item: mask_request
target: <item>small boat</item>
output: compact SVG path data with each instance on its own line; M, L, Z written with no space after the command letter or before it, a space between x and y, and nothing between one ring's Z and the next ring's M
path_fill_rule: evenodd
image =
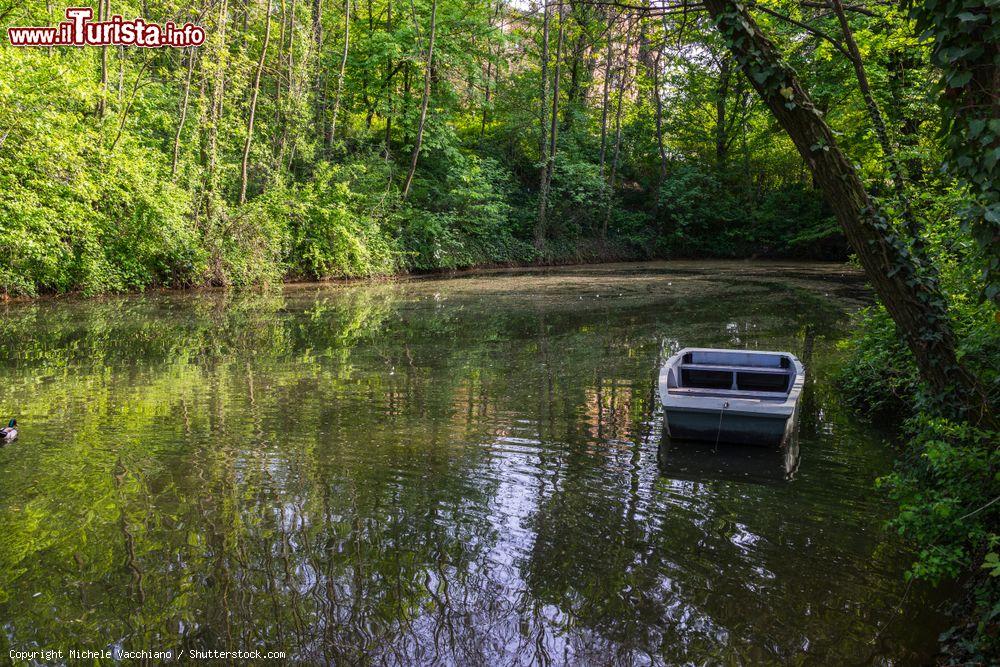
M660 395L664 409L665 431L669 438L770 446L784 445L792 434L797 415L797 406L805 379L804 367L793 354L782 352L694 348L684 348L667 360L660 373Z

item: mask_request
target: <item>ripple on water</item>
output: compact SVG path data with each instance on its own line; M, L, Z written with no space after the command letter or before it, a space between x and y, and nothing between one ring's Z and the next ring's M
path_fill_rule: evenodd
M656 263L463 275L459 278L344 287L294 285L278 295L237 295L211 292L6 307L0 338L0 405L23 421L22 439L0 452L0 607L5 641L12 647L118 645L131 650L160 645L223 649L285 650L302 662L355 664L590 664L922 664L941 625L927 592L916 587L900 602L907 552L881 526L890 509L871 487L891 467L891 454L871 429L852 422L830 380L849 313L867 298L856 273L831 265L755 263ZM809 385L803 397L798 468L788 473L779 453L709 453L664 447L656 381L659 364L671 351L688 344L791 350L807 362ZM907 620L886 625L898 606Z

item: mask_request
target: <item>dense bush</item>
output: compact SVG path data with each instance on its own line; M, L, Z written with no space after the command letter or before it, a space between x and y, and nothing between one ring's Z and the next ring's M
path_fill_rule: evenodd
M345 165L320 164L308 182L287 192L282 199L281 209L286 219L290 241L286 270L292 275L315 279L377 275L390 273L397 269L398 259L394 241L385 228L386 214L396 194L385 187L387 167L383 162L358 160Z
M402 245L405 249L404 266L416 269L456 268L495 263L512 263L528 261L533 257L530 245L513 237L510 224L511 210L510 200L512 186L508 176L496 161L460 152L454 152L437 161L437 170L415 180L413 196L396 213Z
M683 165L673 171L661 185L658 194L657 213L661 226L660 244L672 254L689 255L693 254L731 256L735 251L734 227L742 216L738 201L717 175L696 165Z
M822 198L814 191L799 184L793 184L768 191L758 202L753 194L733 185L724 172L714 171L695 164L683 164L670 173L659 187L655 216L660 224L658 243L659 251L670 255L740 257L753 255L818 259L837 259L847 256L846 243L836 222Z
M78 160L49 163L36 153L8 151L0 154L0 241L7 260L0 265L0 292L30 295L79 289L87 293L140 290L153 285L186 285L197 281L205 263L205 251L188 217L189 205L187 193L168 182L160 182L161 166L155 153L134 147L139 159L122 160L117 152L94 147Z
M875 306L860 312L854 333L847 345L849 355L840 380L846 397L865 414L894 415L903 421L902 454L893 473L879 480L879 486L898 504L899 512L890 524L914 544L916 556L907 574L911 577L932 581L965 576L968 594L957 615L958 624L942 638L951 651L973 661L1000 651L1000 487L1000 432L948 419L938 399L920 381L912 355L882 306ZM956 213L962 192L944 188L933 197L927 195L920 210L929 249L948 292L961 360L980 377L993 405L1000 408L1000 332L996 325L996 308L980 298L982 257L969 239L961 233Z

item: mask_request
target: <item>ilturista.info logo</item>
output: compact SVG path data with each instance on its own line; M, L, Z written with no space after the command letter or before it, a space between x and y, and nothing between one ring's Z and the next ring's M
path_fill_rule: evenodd
M148 23L142 18L127 20L117 14L104 21L92 21L94 11L88 7L70 7L65 10L66 21L61 22L56 26L34 27L8 27L7 33L11 45L20 47L41 46L135 46L147 48L175 47L182 48L201 45L205 39L205 29L191 23L180 25L168 20L165 24Z

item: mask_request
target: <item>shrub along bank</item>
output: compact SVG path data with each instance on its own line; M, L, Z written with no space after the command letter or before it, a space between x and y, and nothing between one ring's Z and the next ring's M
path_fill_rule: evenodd
M985 425L977 426L949 419L938 398L921 383L911 355L882 306L875 306L860 313L854 336L848 341L849 359L840 378L846 396L860 411L870 416L895 417L901 421L901 453L894 472L880 479L877 485L898 504L898 513L889 526L914 543L916 556L906 576L935 583L948 579L963 581L966 596L953 608L954 626L940 637L949 664L995 664L1000 647L1000 433ZM923 209L922 224L948 296L962 359L979 375L994 407L1000 408L1000 333L995 306L982 298L982 257L976 245L959 228L960 193L948 189Z

